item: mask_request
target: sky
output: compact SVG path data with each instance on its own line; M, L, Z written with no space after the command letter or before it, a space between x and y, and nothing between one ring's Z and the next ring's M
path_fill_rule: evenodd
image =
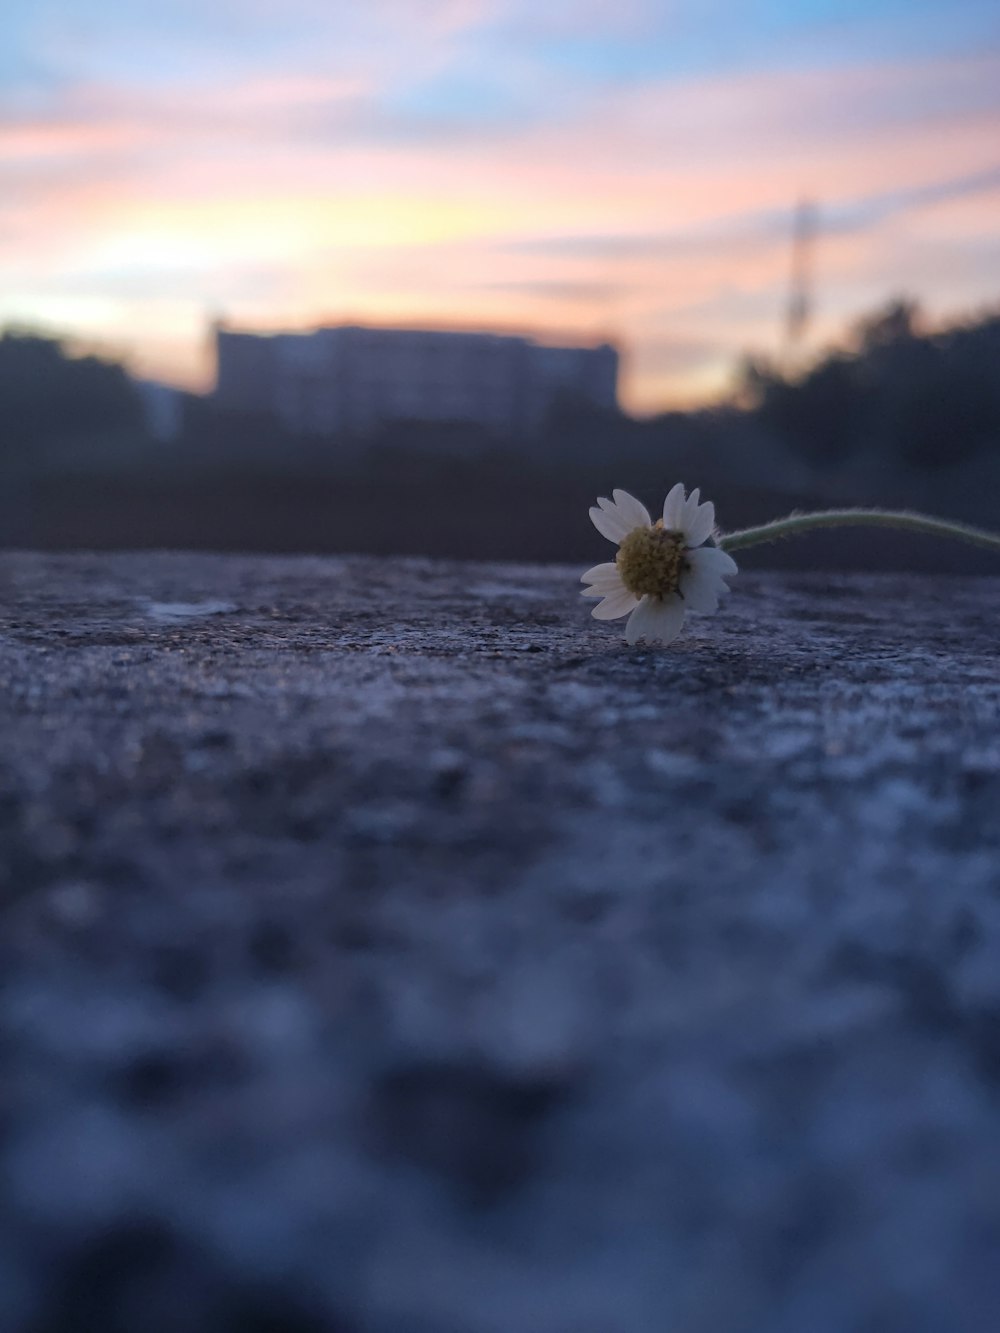
M580 342L611 338L623 347L623 402L637 413L702 402L728 389L742 353L781 353L796 201L810 199L816 210L809 347L840 338L851 322L899 294L918 298L932 319L944 320L1000 303L1000 4L986 0L508 0L102 0L6 0L0 20L0 323L39 326L126 357L136 372L200 390L212 384L208 323L218 316L245 328L301 328L336 322L489 328Z

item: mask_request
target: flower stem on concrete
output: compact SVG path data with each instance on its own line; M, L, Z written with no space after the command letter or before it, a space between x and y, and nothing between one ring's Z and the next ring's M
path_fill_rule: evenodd
M949 521L912 512L853 508L799 514L795 513L759 526L721 535L716 542L723 550L730 552L795 536L815 529L850 526L863 526L904 529L957 540L1000 552L1000 535L962 523Z

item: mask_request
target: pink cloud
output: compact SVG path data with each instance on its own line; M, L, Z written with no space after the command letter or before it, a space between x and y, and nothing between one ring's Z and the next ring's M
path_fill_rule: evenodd
M374 75L269 77L171 95L102 87L77 88L56 116L0 123L0 167L9 182L0 201L2 316L55 308L103 322L167 371L193 375L200 349L178 351L210 307L274 324L338 317L528 324L588 335L612 327L635 347L631 403L642 408L720 380L725 363L751 342L765 345L777 336L788 270L787 233L759 219L779 216L807 191L831 217L865 199L986 171L998 163L1000 59L986 56L960 61L655 83L599 94L558 121L443 141L381 137L372 110L379 86ZM897 283L949 305L986 279L981 250L961 248L989 235L997 198L984 192L898 215L873 216L862 230L824 237L818 255L821 305L841 318L891 294ZM490 12L483 4L455 4L435 11L446 32L458 34ZM546 237L584 243L538 248L511 243ZM164 293L130 301L119 294L133 274L137 290ZM703 360L670 355L670 346L704 347ZM264 290L251 278L263 269L281 275ZM618 245L586 247L587 238L618 238Z

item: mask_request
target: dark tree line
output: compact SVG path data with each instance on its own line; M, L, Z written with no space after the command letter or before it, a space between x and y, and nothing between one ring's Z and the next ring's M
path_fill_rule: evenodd
M8 330L0 334L0 450L41 448L50 442L142 428L141 402L122 365L90 355L72 356L61 341L30 332Z
M876 456L913 470L948 466L989 450L1000 460L1000 312L937 331L925 331L916 304L898 300L855 326L846 349L828 352L805 371L794 375L761 358L749 358L740 372L738 401L761 434L779 438L819 471L856 458ZM0 335L0 459L44 455L48 443L81 441L81 457L86 456L88 440L146 433L140 393L120 364L91 355L74 355L61 341L29 331L9 330ZM645 423L570 402L560 402L522 462L542 471L548 464L582 463L588 458L659 455L664 446L704 447L706 459L729 436L739 434L732 410L669 413ZM305 463L313 456L266 415L230 419L209 400L188 399L184 406L184 432L172 454L179 465L188 451L224 464L230 455L244 466L250 456ZM398 449L407 461L424 465L436 451L475 460L495 450L509 458L510 444L473 425L408 422L387 425L366 448ZM343 441L319 441L314 462L341 458Z
M1000 314L992 314L936 332L923 332L919 308L910 301L897 301L856 325L849 350L830 352L803 375L788 376L764 360L750 358L741 371L741 401L755 413L761 423L818 466L827 466L876 449L913 468L933 468L961 462L985 450L1000 452Z

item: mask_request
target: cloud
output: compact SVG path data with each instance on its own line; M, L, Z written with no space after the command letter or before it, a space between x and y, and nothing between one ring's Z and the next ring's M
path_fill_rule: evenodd
M273 3L227 0L210 12L218 47L186 60L191 25L169 40L162 73L125 65L135 26L114 37L115 8L84 25L78 63L63 37L47 42L50 82L0 98L0 311L56 301L151 347L159 311L172 302L171 328L194 327L210 307L269 324L342 317L547 325L587 334L607 319L635 348L634 403L648 406L692 366L711 367L777 329L786 288L791 210L803 191L818 200L822 230L819 273L824 309L844 311L880 300L890 279L949 302L968 289L972 268L989 280L989 202L999 180L1000 57L991 54L827 67L746 70L725 76L581 77L569 46L575 5L539 6L518 0L445 0L425 6L389 0L351 7L287 0L287 23L275 28ZM598 5L595 0L583 34L628 44L658 25L684 20L661 4ZM245 17L229 59L221 44L238 10ZM924 222L959 204L967 210L933 231ZM483 42L495 36L502 59Z
M733 217L717 218L693 229L652 233L627 233L550 235L504 240L499 248L514 254L606 260L644 258L688 258L700 254L730 252L745 254L754 249L787 246L793 229L791 208L760 210ZM817 234L846 234L870 229L893 217L953 200L992 194L1000 188L1000 165L956 178L946 178L907 188L880 192L860 198L836 201L814 211Z
M830 210L823 222L823 230L843 232L866 229L894 217L952 201L992 194L1000 189L1000 164L956 178L948 177L905 189L880 192L859 200L841 204Z
M501 282L484 282L473 284L477 290L506 292L561 302L582 302L592 304L613 300L623 292L619 284L607 282L557 281L539 279Z

